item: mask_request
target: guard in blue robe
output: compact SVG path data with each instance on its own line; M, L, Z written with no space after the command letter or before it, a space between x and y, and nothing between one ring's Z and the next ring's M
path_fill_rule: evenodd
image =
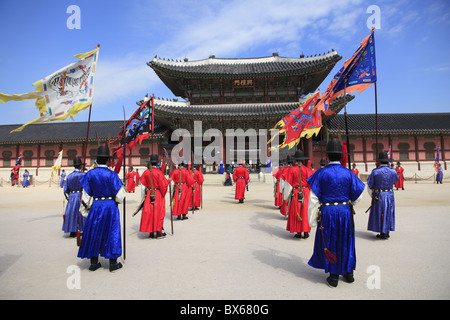
M334 140L327 144L327 154L330 160L328 165L316 171L307 181L311 188L308 210L310 225L317 226L313 254L308 263L311 267L322 269L331 274L327 279L327 283L332 287L337 287L339 275L343 275L346 282L354 282L353 271L356 267L355 237L352 205L358 203L365 187L364 183L349 169L339 164L342 156L342 147L340 141ZM316 213L318 218L311 219Z
M100 146L97 152L97 159L98 167L90 170L80 179L83 191L81 211L83 215L87 215L85 226L78 254L78 258L89 258L91 262L89 270L94 271L101 267L98 258L99 255L109 260L110 264L109 268L111 272L121 268L122 264L117 262L117 258L121 256L122 252L121 235L120 214L118 204L122 202L125 196L125 192L122 182L117 174L108 168L106 164L110 158L109 153L109 148L106 146Z
M219 162L219 167L218 174L223 174L224 172L224 162L222 161Z
M66 175L65 170L62 170L62 172L60 176L60 187L63 188L66 182L66 177L67 173Z
M399 178L395 170L389 167L388 163L389 161L387 152L380 152L378 160L381 165L377 168L373 169L368 179L367 183L372 199L368 223L368 230L380 233L376 237L380 239L389 239L389 231L395 231L395 201L393 187Z
M30 185L29 178L29 174L28 170L25 170L25 173L23 175L23 180L22 185L25 189L25 187L29 187Z
M66 207L62 229L65 233L70 233L70 237L75 237L78 231L83 232L85 222L86 218L80 214L81 196L83 188L80 182L81 177L83 177L85 173L80 172L80 168L85 164L81 162L83 161L78 157L73 160L74 171L67 176L66 181L64 188L65 197L67 198L68 202Z
M439 184L439 183L442 184L443 176L443 169L440 163L436 164L438 165L438 172L436 176L436 183Z

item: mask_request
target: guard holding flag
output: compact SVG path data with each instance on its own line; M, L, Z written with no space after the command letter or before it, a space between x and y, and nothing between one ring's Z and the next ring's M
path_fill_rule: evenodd
M109 260L109 270L112 272L122 267L122 264L117 262L117 258L121 256L122 252L120 214L117 203L122 203L125 197L125 192L122 182L117 174L106 166L110 158L108 146L100 146L97 151L97 159L98 167L90 170L79 180L83 188L81 212L83 216L87 217L82 238L80 247L78 253L78 258L89 258L91 263L89 270L94 271L101 267L101 265L98 260L99 255Z
M316 171L307 181L311 189L310 193L308 213L310 226L313 227L317 225L313 254L308 263L311 267L322 269L331 275L326 279L329 286L334 287L338 286L339 275L343 275L345 281L349 283L354 282L353 271L356 267L355 242L355 234L353 216L353 205L359 201L365 187L364 183L349 169L342 166L340 162L342 155L342 144L337 140L328 141L326 152L330 161L328 165Z
M394 184L398 181L399 177L389 166L388 154L385 152L380 152L377 160L380 164L378 168L373 169L367 180L368 191L371 195L372 199L368 224L368 230L380 233L375 237L385 240L389 238L389 232L395 230L395 201L393 189Z
M140 232L146 232L151 233L149 237L158 239L166 236L163 225L165 216L165 196L167 192L168 185L168 181L161 170L156 167L159 161L157 154L152 154L150 157L149 165L140 178L141 185L141 192L143 205L140 226Z

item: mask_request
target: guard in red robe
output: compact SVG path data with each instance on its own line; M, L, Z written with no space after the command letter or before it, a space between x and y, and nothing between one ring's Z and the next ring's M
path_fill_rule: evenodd
M311 228L308 221L308 208L310 189L307 180L312 174L311 169L301 163L309 158L305 157L303 151L297 150L293 157L296 162L293 166L290 167L283 178L290 186L292 190L288 199L288 220L286 230L292 233L296 233L295 238L308 238Z
M354 163L353 162L351 171L358 177L359 173L359 171L356 167L356 164Z
M400 162L397 162L397 166L395 169L399 178L395 184L396 189L401 188L403 191L404 189L404 176L403 174L404 170L401 166Z
M178 168L173 171L170 177L174 184L173 205L172 214L177 217L178 220L183 220L188 219L187 214L188 214L189 198L189 189L194 183L192 176L189 171L184 168L184 164L185 163L181 162Z
M135 192L135 185L136 187L135 179L136 173L133 171L133 167L131 167L130 166L129 171L126 176L127 184L127 192Z
M193 210L198 210L201 205L202 192L201 187L203 185L204 179L203 175L199 169L199 165L197 165L195 169L194 167L191 172L192 178L193 176L194 183L190 189L189 207L195 209Z
M156 167L158 163L158 156L154 154L150 156L149 167L142 175L140 178L142 194L142 197L145 197L141 218L140 227L140 232L150 233L150 238L161 238L165 236L165 234L163 225L165 216L165 196L167 192L168 182L161 170Z
M137 168L135 173L137 174L135 176L136 186L139 186L140 184L140 177L141 177L138 171L138 170Z
M246 187L249 181L249 174L247 169L245 168L243 160L239 160L239 166L234 170L233 175L233 180L235 183L235 199L240 201L239 202L239 203L243 203L245 198L245 195Z

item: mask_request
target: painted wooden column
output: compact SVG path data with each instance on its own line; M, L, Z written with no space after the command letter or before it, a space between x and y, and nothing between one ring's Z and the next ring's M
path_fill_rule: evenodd
M419 146L418 139L417 135L414 135L415 151L415 159L418 165L418 171L420 171L419 153Z

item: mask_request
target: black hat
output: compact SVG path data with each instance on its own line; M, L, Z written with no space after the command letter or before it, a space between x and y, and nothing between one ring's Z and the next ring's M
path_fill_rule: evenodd
M158 156L157 154L152 154L153 155L150 155L149 161L146 162L148 163L152 163L150 164L155 165L159 163Z
M293 162L293 159L291 155L287 155L287 156L286 160L288 164Z
M97 150L97 158L110 158L109 150L108 146L104 145L101 145Z
M80 157L76 157L73 161L73 166L76 167L81 165L85 165L87 163L83 163Z
M386 152L380 152L377 159L378 160L383 163L388 163L389 161L388 153Z
M325 159L321 159L320 161L320 165L323 166L327 165L326 164L326 163Z
M331 153L336 154L342 154L342 145L340 141L338 140L332 140L328 142L326 148L326 153L329 154Z
M293 159L296 160L305 160L309 159L309 157L305 157L304 152L300 150L297 150L293 156Z

